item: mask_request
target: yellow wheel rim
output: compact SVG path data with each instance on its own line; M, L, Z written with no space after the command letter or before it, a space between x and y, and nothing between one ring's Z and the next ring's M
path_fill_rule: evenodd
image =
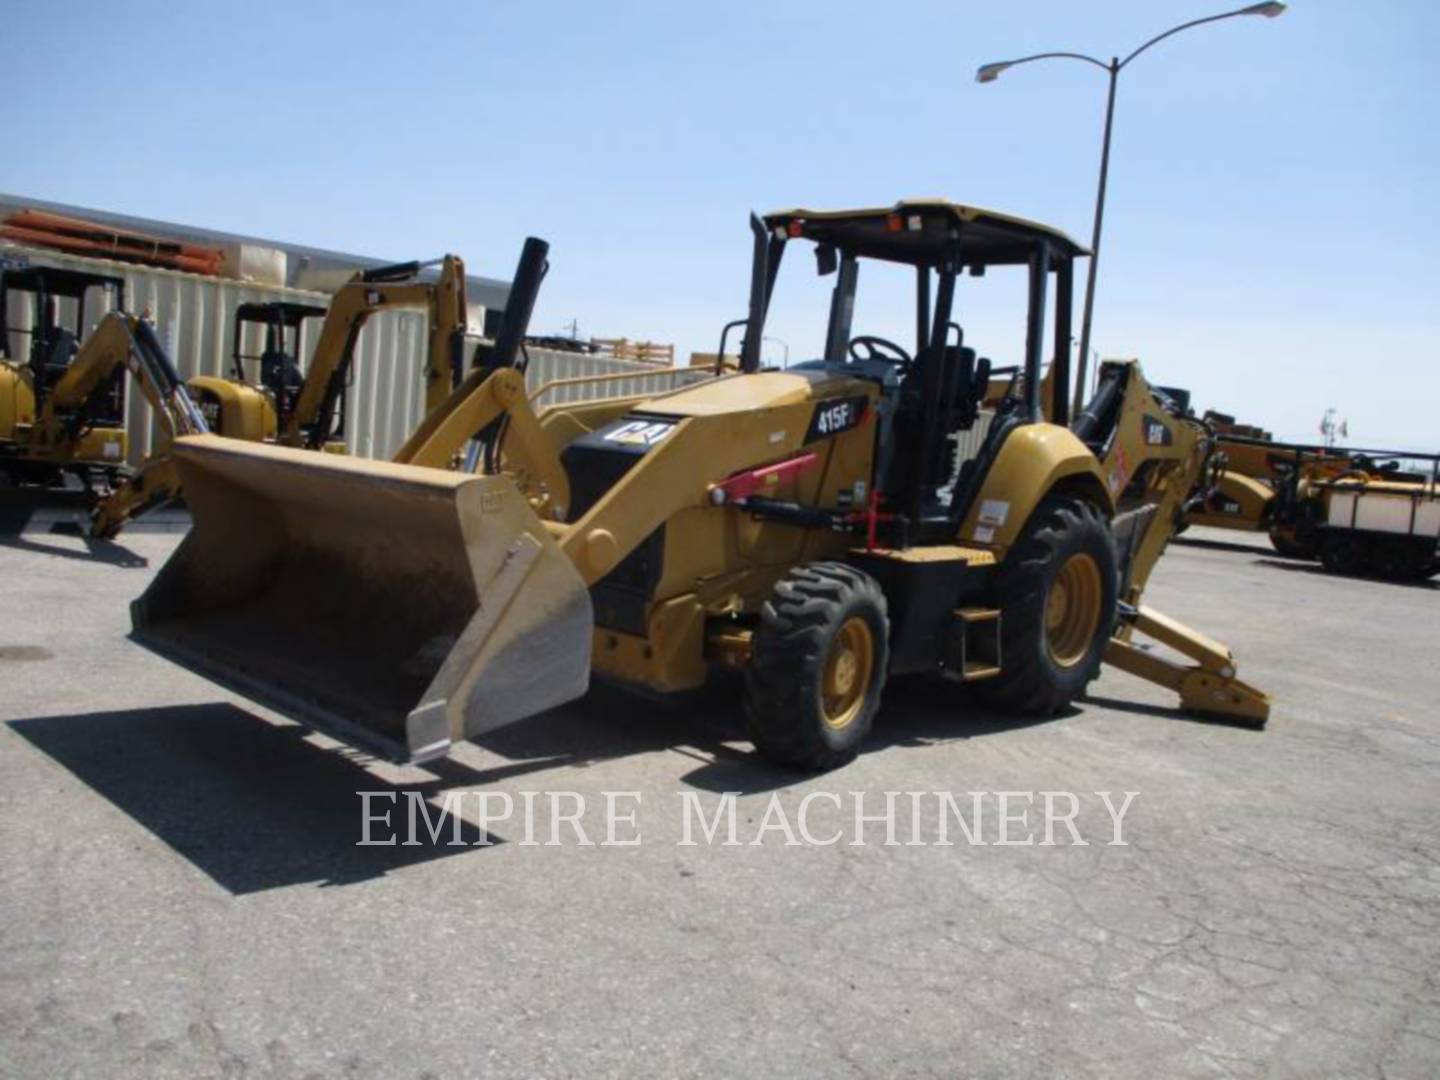
M821 705L823 722L831 729L842 729L850 725L861 712L873 675L875 651L874 640L869 624L861 616L854 616L844 622L832 642L826 659L821 686Z
M1089 554L1077 553L1066 560L1051 584L1046 603L1045 620L1046 642L1051 657L1058 666L1069 667L1080 662L1090 649L1100 624L1102 597L1101 571Z

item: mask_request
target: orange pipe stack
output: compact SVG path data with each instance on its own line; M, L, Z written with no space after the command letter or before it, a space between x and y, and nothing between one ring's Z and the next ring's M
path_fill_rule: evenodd
M145 264L210 276L220 276L224 253L221 249L182 243L84 220L33 210L23 210L11 214L0 226L0 238L20 243L51 248L71 253Z

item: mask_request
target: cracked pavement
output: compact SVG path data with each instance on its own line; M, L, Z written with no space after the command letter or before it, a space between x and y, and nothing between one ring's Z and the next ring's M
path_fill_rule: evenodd
M987 713L957 691L923 682L891 684L870 751L839 773L806 779L769 768L752 755L726 687L677 708L608 691L494 734L429 767L375 764L257 711L125 641L127 608L179 537L139 531L108 547L52 534L0 537L7 600L0 653L0 1077L354 1077L820 1075L1154 1077L1428 1077L1440 1074L1440 723L1439 590L1331 578L1239 535L1195 529L1163 559L1146 602L1231 645L1243 677L1275 698L1265 732L1181 718L1165 692L1109 670L1070 716L1023 724ZM791 815L807 792L951 791L1076 791L1085 846L935 847L935 814L923 816L917 846L786 847L773 833L760 845L682 847L677 792L738 792L742 839L750 839L774 792ZM358 790L499 791L641 792L640 847L525 846L518 823L497 824L494 847L361 847ZM1097 791L1138 791L1116 848ZM844 810L815 813L817 835L845 822Z

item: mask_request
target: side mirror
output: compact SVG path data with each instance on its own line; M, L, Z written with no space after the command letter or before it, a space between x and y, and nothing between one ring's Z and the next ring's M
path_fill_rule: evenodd
M838 255L834 246L830 244L818 244L815 249L815 255L817 266L817 275L822 277L835 273L838 268Z

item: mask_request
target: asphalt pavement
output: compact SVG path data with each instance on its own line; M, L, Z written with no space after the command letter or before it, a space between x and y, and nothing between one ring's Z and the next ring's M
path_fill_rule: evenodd
M1147 602L1232 646L1243 678L1273 695L1274 715L1263 732L1183 717L1168 693L1111 670L1069 715L1036 723L989 714L960 691L925 681L892 684L869 751L837 773L805 778L767 766L748 747L731 686L673 706L608 690L491 735L426 768L382 765L254 708L127 641L128 607L181 537L136 531L111 545L38 528L0 541L0 1077L224 1077L721 1076L1430 1077L1440 1074L1440 662L1440 589L1335 579L1240 535L1196 528L1162 560ZM448 793L460 825L438 815Z

